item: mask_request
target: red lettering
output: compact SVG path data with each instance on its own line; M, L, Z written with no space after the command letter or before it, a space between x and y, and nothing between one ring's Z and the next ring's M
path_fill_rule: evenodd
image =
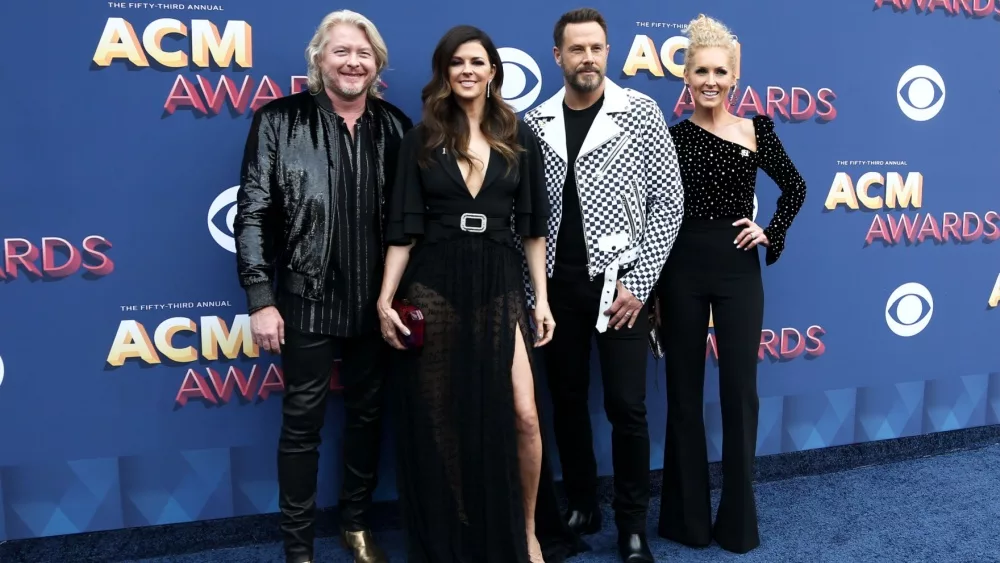
M178 108L183 107L193 108L203 114L208 114L204 103L197 93L194 84L182 75L178 75L164 105L165 112L169 115L174 113Z
M228 403L232 396L234 387L238 386L242 399L250 400L253 394L252 386L260 376L256 364L251 369L250 378L244 377L241 370L235 366L230 365L224 382L214 368L206 368L212 382L216 394L222 402Z
M290 91L292 94L300 92L308 88L308 77L304 76L293 76L291 83L291 89Z
M184 380L174 401L181 406L185 406L190 399L201 399L213 404L217 404L217 400L211 392L207 382L195 369L188 369Z
M783 89L779 87L769 86L767 89L767 114L773 117L776 112L788 120L790 117L787 105L787 96Z
M816 113L817 104L812 95L805 89L798 87L793 87L791 95L791 113L793 118L800 121L807 119ZM805 108L800 108L802 96L804 96L807 100Z
M269 77L265 76L254 95L251 105L251 110L255 112L268 102L283 97L280 87ZM264 91L266 87L267 92Z
M236 113L241 114L245 112L250 102L250 93L253 86L253 79L249 76L244 76L243 82L238 92L236 90L235 81L225 76L220 76L217 89L213 89L208 80L201 76L197 76L198 83L209 108L214 115L221 112L223 103L228 99L231 107Z
M18 265L32 275L38 277L42 276L41 272L34 263L38 258L40 253L38 248L26 239L16 238L4 239L4 249L6 258L4 265L6 272L13 280L18 278Z
M267 400L271 393L278 393L284 391L283 375L282 370L274 364L271 364L266 373L257 396L262 400Z
M984 228L982 221L975 213L965 212L963 215L963 238L965 242L972 242L982 235ZM976 226L974 231L970 232L969 228L971 223L974 222Z
M84 253L89 257L97 260L97 264L89 264L85 261L82 266L93 276L106 276L114 271L114 262L100 249L107 249L112 247L111 242L102 236L94 235L85 238L82 244Z
M964 14L968 17L981 18L988 16L995 11L1000 15L1000 7L995 0L875 0L876 9L890 5L896 13L903 13L915 7L917 12L933 13L937 8L950 15Z
M821 355L825 352L825 345L819 338L827 332L821 327L816 325L812 325L806 331L806 340L808 343L806 346L806 352L809 357L817 357ZM811 348L809 344L815 345Z
M984 224L984 238L988 241L994 241L1000 239L1000 219L1000 214L994 211L986 212Z
M778 348L780 343L775 332L769 329L763 329L761 335L761 339L758 354L758 360L760 361L764 359L766 350L770 356L776 359L780 358L780 352Z
M918 235L918 241L922 243L929 237L934 241L938 241L942 240L941 233L936 220L932 215L926 215Z
M748 113L759 114L766 114L758 94L751 88L747 88L741 96L739 89L734 93L733 99L739 99L740 101L735 112L736 115L743 116ZM729 103L729 110L732 111L732 103Z
M767 357L779 361L788 361L793 360L805 354L810 358L822 355L825 351L825 345L819 338L826 333L824 329L816 324L808 328L804 333L794 328L783 328L780 332L780 338L774 330L764 328L761 332L760 345L758 351L758 361L762 361ZM714 332L710 332L707 339L706 352L706 359L710 358L715 362L719 361L717 338Z
M888 230L881 216L875 214L872 224L869 229L865 239L866 246L871 245L873 241L880 240L891 245L891 238L886 230Z
M82 256L69 242L64 239L56 237L44 237L42 240L42 270L51 277L57 279L67 277L73 274L79 269L82 262ZM56 266L55 261L57 250L60 247L66 250L68 256L64 264Z
M100 277L111 273L115 265L101 249L111 248L111 243L103 237L94 235L84 239L80 250L63 237L42 237L40 247L23 238L4 239L3 247L5 258L0 269L0 279L17 279L19 274L18 269L22 269L34 278L60 279L65 278L77 272L82 268L88 271L90 276ZM86 259L96 260L96 264L88 263Z
M801 333L797 330L793 328L783 328L781 332L781 360L791 360L801 355L805 348L805 343ZM790 343L794 340L794 347L789 347Z
M744 117L750 114L767 115L773 119L777 115L794 122L800 122L815 117L823 121L830 121L836 118L837 111L832 102L837 98L835 92L828 88L822 88L814 95L804 88L793 86L791 96L783 88L776 86L768 86L766 99L762 97L754 88L748 86L744 91L736 90L731 101L727 101L727 108L736 115ZM678 117L694 110L694 101L688 88L683 88L674 108L674 116Z
M961 222L957 214L952 212L945 212L943 218L942 235L945 243L950 237L956 242L960 242L962 237L959 231L959 226Z
M968 243L983 239L988 242L1000 239L1000 214L994 211L990 211L982 216L973 212L964 212L960 220L958 213L944 212L940 221L933 215L918 213L914 215L886 216L877 215L873 217L872 223L866 235L865 242L869 246L874 240L881 240L885 245L890 246L902 243L909 244L925 243L928 239L938 243L952 241L956 243Z

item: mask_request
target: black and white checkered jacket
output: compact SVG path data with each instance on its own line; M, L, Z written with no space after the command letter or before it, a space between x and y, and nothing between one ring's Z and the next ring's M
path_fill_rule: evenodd
M605 280L601 311L611 306L619 267L635 265L621 281L634 296L645 302L657 281L680 228L683 215L683 192L676 151L662 112L652 97L628 88L623 88L606 78L604 102L589 131L576 161L576 183L582 209L591 280L600 274ZM547 277L552 277L558 231L562 214L562 195L568 167L563 104L565 88L523 116L523 120L538 137L545 164L545 176L551 209L546 252ZM596 326L602 333L607 327L608 316L599 313ZM529 308L534 306L534 296L526 273Z

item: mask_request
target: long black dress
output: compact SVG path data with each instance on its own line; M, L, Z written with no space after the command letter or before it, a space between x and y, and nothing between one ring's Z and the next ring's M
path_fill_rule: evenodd
M397 353L395 375L400 388L397 421L398 464L397 483L410 563L528 563L511 372L515 348L515 327L519 327L534 370L523 274L526 262L516 243L516 235L545 236L549 211L537 139L525 125L519 122L518 139L526 151L519 155L519 165L508 173L505 159L493 149L482 186L475 198L466 186L455 157L438 148L433 153L433 162L425 168L418 165L418 152L424 141L424 128L418 125L403 138L387 219L386 243L401 246L416 240L396 295L421 309L426 320L424 348ZM556 501L549 463L544 460L536 516L536 532L547 563L560 563L569 555L588 548L563 522ZM477 233L482 218L466 217L466 231L461 228L463 213L486 215L487 230Z

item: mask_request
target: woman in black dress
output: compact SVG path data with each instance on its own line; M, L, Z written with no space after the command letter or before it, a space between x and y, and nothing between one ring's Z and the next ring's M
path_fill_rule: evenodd
M719 22L701 15L688 26L689 44L685 54L685 81L696 105L693 116L669 128L678 153L685 196L685 214L679 236L666 263L657 292L661 307L661 337L665 344L668 408L659 535L691 546L707 546L713 538L726 550L743 553L760 545L752 480L758 427L757 363L763 320L764 301L758 245L766 248L765 263L774 264L783 250L785 234L805 200L806 186L774 131L773 119L761 114L746 120L726 110L735 88L736 55L733 35ZM703 420L703 400L707 331L711 306L717 340L723 433L723 490L716 520L712 526L706 438ZM753 220L755 185L758 167L764 170L782 192L769 225L762 229Z
M503 79L502 60L488 36L474 27L458 26L445 34L433 54L432 79L422 91L423 121L404 137L390 199L386 238L389 248L379 306L383 335L397 350L400 391L397 480L410 563L541 563L558 563L582 547L561 520L548 467L544 461L529 347L547 344L555 327L547 302L544 253L548 208L540 151L534 136L499 95ZM420 309L424 317L423 345L406 348L400 335L408 333L392 303L401 299ZM535 333L529 326L523 274L527 266L538 303L534 310Z

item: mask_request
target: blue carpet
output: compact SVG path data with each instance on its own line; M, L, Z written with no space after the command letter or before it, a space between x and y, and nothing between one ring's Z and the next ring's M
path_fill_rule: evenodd
M650 513L652 549L660 562L690 562L713 561L840 563L857 562L960 562L964 563L1000 561L1000 446L820 475L759 484L756 488L763 546L743 557L727 553L714 545L704 549L689 549L655 537L655 524L660 509L656 498ZM282 561L279 542L207 551L182 556L141 560L145 563L178 562L249 563ZM604 533L587 538L595 551L573 559L573 563L617 563L613 530L606 524ZM351 563L332 537L318 540L318 560L340 563ZM393 561L402 561L401 535L397 530L380 533ZM612 522L608 507L605 522ZM712 498L717 504L719 491Z
M763 545L749 554L737 557L714 546L701 550L687 548L659 539L654 533L659 510L660 471L650 473L653 498L650 516L650 538L659 563L718 561L830 563L866 562L1000 563L1000 424L968 429L759 457L754 468ZM276 514L0 542L0 563L48 563L117 562L168 563L233 563L282 562ZM400 534L394 504L376 504L372 517L393 560L403 562ZM351 561L336 543L334 512L320 511L317 524L319 562L347 563ZM617 563L611 514L605 506L606 531L587 538L595 551L575 558L572 563ZM710 465L714 489L721 485L721 468L717 462ZM602 479L602 496L607 502L611 491L610 480ZM718 503L718 490L712 497Z

